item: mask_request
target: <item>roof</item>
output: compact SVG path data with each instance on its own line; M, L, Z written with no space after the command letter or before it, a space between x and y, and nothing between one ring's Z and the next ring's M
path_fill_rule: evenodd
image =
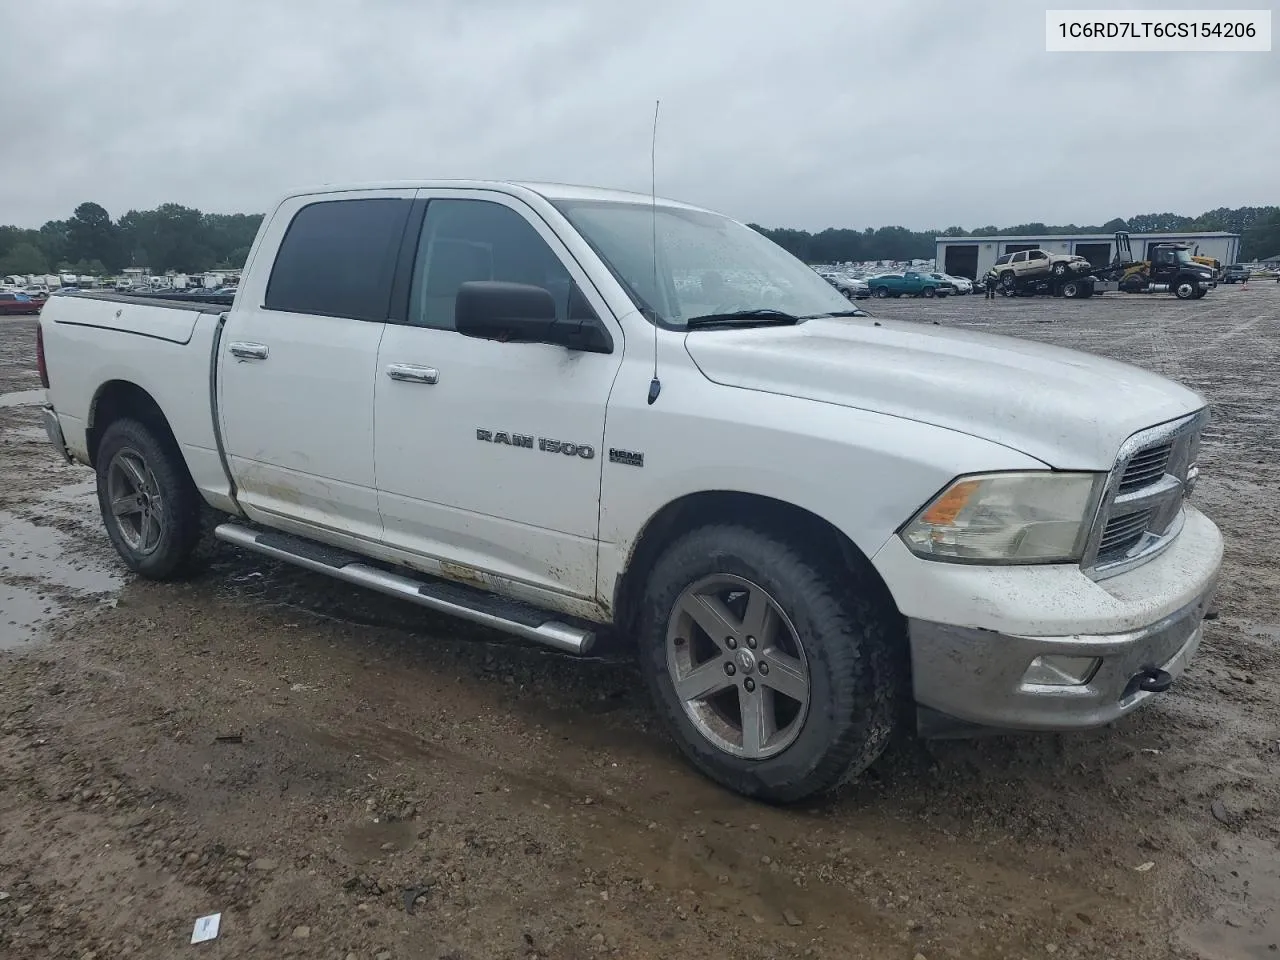
M1114 241L1114 233L1095 233L1091 234L1050 235L1003 235L952 237L936 236L936 243L1012 242L1055 241ZM1240 234L1223 231L1198 231L1189 232L1130 233L1131 239L1152 239L1163 240L1225 238L1239 238Z
M488 190L517 195L524 191L536 194L550 201L563 200L580 200L610 202L651 204L655 202L661 206L697 210L704 209L676 200L642 193L590 186L537 181L438 179L434 180L402 180L320 185L291 191L287 194L289 198L328 193L386 190L441 189Z

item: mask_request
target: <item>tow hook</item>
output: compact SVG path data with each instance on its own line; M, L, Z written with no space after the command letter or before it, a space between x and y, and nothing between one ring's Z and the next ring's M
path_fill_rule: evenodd
M1153 667L1149 667L1138 673L1135 677L1139 689L1146 692L1155 693L1160 693L1169 689L1173 682L1173 676L1165 670Z

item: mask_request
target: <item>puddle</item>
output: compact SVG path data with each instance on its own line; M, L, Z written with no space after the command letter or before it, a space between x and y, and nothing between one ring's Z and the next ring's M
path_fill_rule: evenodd
M407 849L413 844L417 832L412 823L406 821L360 823L348 829L341 842L344 851L356 862L363 863L383 857L389 852Z
M0 394L0 408L40 404L45 401L45 392L42 388L37 390L22 391L5 394Z
M1203 960L1251 960L1255 958L1274 958L1280 941L1280 855L1274 845L1261 840L1246 840L1235 851L1219 858L1203 868L1218 896L1219 904L1213 911L1211 917L1188 931L1184 938Z
M0 583L0 651L15 649L39 637L42 625L52 619L60 611L57 603L49 598L42 598L36 591L23 587Z
M69 555L74 547L70 537L53 528L40 526L18 518L8 512L0 511L0 529L3 533L4 544L0 549L0 576L32 578L51 585L89 594L115 591L123 585L123 579L118 572L82 559L72 560ZM8 611L7 604L0 604L0 616Z

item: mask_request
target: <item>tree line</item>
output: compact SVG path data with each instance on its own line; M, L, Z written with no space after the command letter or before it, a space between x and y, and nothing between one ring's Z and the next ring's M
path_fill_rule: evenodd
M1280 254L1280 206L1219 208L1194 217L1168 213L1138 215L1127 219L1116 218L1100 225L1052 225L1036 222L1004 227L986 225L969 231L957 225L940 230L915 231L899 226L863 229L829 228L816 233L790 228L768 228L752 223L752 227L807 263L828 263L891 260L932 259L936 252L935 238L1002 235L1019 236L1110 234L1120 230L1136 233L1224 231L1241 234L1241 260L1248 261Z
M0 275L65 272L110 276L129 266L144 267L160 274L168 270L191 273L242 267L262 218L261 214L213 214L171 203L146 211L130 210L116 220L98 203L88 202L78 205L69 220L49 221L37 230L0 225ZM913 231L899 225L867 229L830 228L814 233L800 229L751 226L807 263L828 263L851 261L930 259L935 255L935 237L1060 235L1114 232L1123 228L1135 233L1221 230L1242 234L1241 259L1246 261L1280 254L1280 206L1219 208L1194 218L1170 213L1144 214L1095 226L1024 224L1001 228L991 224L970 231L956 225L942 230Z
M0 276L68 272L95 275L115 275L128 266L146 267L159 274L169 270L193 273L214 269L233 269L242 267L263 216L259 214L211 214L177 204L165 204L147 211L130 210L114 222L104 207L88 201L77 206L68 220L49 221L37 230L0 225Z

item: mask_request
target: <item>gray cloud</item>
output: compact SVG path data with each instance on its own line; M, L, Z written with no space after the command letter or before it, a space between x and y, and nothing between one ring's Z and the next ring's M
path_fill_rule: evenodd
M168 0L42 0L40 21L60 25L57 35L0 60L0 86L14 135L0 142L0 221L37 225L91 198L118 214L172 200L219 212L264 210L284 190L314 183L442 176L552 179L647 190L653 99L662 98L658 159L659 192L765 224L809 227L902 224L916 228L1029 221L1098 223L1116 215L1165 210L1194 214L1216 206L1276 202L1280 128L1273 117L1280 76L1275 54L1069 55L1044 52L1044 5L1006 2L924 2L870 6L839 0L607 0L288 0L174 4Z

